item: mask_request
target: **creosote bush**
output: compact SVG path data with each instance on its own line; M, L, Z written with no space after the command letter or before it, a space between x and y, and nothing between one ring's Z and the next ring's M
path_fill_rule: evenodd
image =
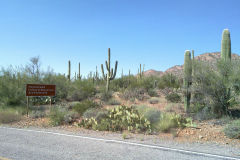
M77 112L81 117L85 111L91 108L99 108L100 106L100 105L93 101L88 100L84 100L84 101L78 103L73 106L73 110Z
M72 101L80 101L93 97L95 95L97 91L93 83L87 80L76 80L78 81L74 81L71 85L69 94L68 99Z
M224 128L224 132L227 137L234 139L240 139L240 119L236 120L235 120L230 123Z
M173 92L168 94L167 94L165 98L166 98L167 101L175 103L181 102L181 96L178 94Z
M64 122L64 117L67 113L67 111L65 109L60 107L61 106L55 106L51 108L50 111L49 118L50 116L50 121L51 125L55 126L62 125Z
M186 127L195 126L195 123L194 125L191 118L184 118L183 116L173 113L163 113L165 114L161 114L161 119L160 117L159 123L156 124L155 127L158 131L164 132L168 132L172 130L170 129L178 128L182 128Z

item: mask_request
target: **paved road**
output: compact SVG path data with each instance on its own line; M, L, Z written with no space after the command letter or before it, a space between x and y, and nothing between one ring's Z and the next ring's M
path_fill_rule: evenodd
M216 154L208 154L191 151L165 147L150 145L145 144L114 140L109 140L100 138L96 138L86 137L79 135L62 134L62 133L35 130L19 129L0 127L0 159L9 160L78 160L86 160L90 159L105 160L136 160L143 160L147 159L154 160L164 159L169 160L175 159L182 160L209 160L230 159L234 160L239 159L229 156L223 156Z

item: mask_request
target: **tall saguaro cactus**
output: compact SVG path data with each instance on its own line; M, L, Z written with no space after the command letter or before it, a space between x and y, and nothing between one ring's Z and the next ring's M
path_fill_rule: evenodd
M80 66L80 62L78 65L78 73L77 77L80 81L81 77Z
M68 79L70 82L71 78L71 61L69 59L68 64Z
M230 33L228 29L224 29L222 34L221 49L221 58L224 60L231 60L231 44Z
M143 76L144 74L144 66L143 64L143 68L142 70L142 65L140 63L140 73L138 69L139 75L140 80Z
M192 76L194 76L195 72L195 63L194 50L192 50L192 55L191 53L192 61Z
M104 73L103 63L102 65L101 63L101 68L103 77L106 82L107 82L106 85L106 92L110 91L109 90L109 87L110 81L114 79L116 75L118 63L118 61L115 62L115 68L113 73L113 68L111 68L110 61L110 56L111 56L110 52L110 48L108 48L108 61L105 62L107 71L107 74Z
M226 64L229 62L231 62L231 44L230 33L228 29L224 29L222 34L221 49L221 58L224 62L228 62ZM226 115L228 110L229 104L230 106L229 100L231 96L231 89L227 87L226 86L225 90L223 97L225 97L225 103L223 111L224 109L224 111ZM228 73L223 75L224 76L224 80L226 84L229 78Z
M188 50L185 51L184 62L184 86L185 90L184 103L184 107L186 112L189 112L190 104L191 95L190 88L191 83L192 79L192 67L191 52Z

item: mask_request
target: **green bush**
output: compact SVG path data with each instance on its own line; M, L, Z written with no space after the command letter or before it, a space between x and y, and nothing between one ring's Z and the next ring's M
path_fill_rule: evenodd
M68 98L71 101L81 101L89 98L94 96L96 93L96 89L93 83L87 80L77 80L79 81L74 81L71 85Z
M158 88L162 89L167 88L180 88L181 84L180 81L175 75L168 73L169 74L164 74L160 79L158 82Z
M152 130L156 129L155 128L154 126L159 122L161 116L161 112L158 110L154 108L153 108L143 105L139 106L134 106L134 107L138 112L140 115L141 116L145 118L150 122Z
M109 111L105 109L101 109L101 110L97 112L97 114L95 118L98 122L100 122L104 119L107 119L109 114Z
M158 110L154 108L150 108L148 109L147 109L143 115L144 117L145 118L150 121L151 124L154 125L159 121L161 116L161 112Z
M165 97L167 101L174 103L182 102L181 101L181 96L179 94L175 93L169 93L169 95L168 93L166 97Z
M227 137L234 139L240 139L240 119L236 120L235 120L230 123L224 128L224 132Z
M77 112L80 116L82 116L84 112L88 109L92 108L96 108L100 107L99 104L96 103L96 102L88 100L84 100L84 101L78 103L73 106L73 110Z
M123 99L128 100L135 99L133 100L137 99L140 100L144 100L145 96L144 95L144 91L145 93L144 89L138 88L134 89L129 89L125 90L121 96Z
M62 125L64 122L64 117L67 113L67 111L63 108L62 108L59 106L55 106L51 108L50 111L49 118L50 116L50 123L54 126Z
M83 114L82 116L85 120L86 118L89 119L92 117L95 118L100 110L99 108L91 108L87 109Z
M155 89L149 89L148 91L148 95L152 97L158 97L158 95Z
M200 121L205 120L213 119L219 117L217 115L213 113L210 107L204 107L203 109L195 114L195 118Z
M240 69L240 65L239 61L224 61L220 60L215 63L210 64L206 62L196 62L197 69L194 74L191 90L194 96L193 96L201 106L208 106L213 114L219 117L229 114L229 109L235 106L240 102L238 98L240 91L239 93L238 87L240 83L239 78Z
M1 123L4 124L10 123L14 122L22 120L21 119L21 115L17 114L15 111L7 110L0 110L0 125Z
M111 91L107 92L105 90L101 92L100 95L100 99L105 102L106 102L112 98L112 94L113 94Z
M171 113L164 113L166 114L161 114L161 119L160 117L159 123L158 123L154 126L156 130L158 130L162 132L168 132L172 130L170 129L178 128L182 128L187 127L194 126L196 125L192 123L192 119L190 118L185 118L180 115Z
M32 118L42 118L46 116L46 115L45 111L35 110L33 110L30 114L29 116Z
M71 111L69 112L67 112L64 116L64 123L67 124L71 124L77 120L78 117L79 119L79 117L78 113Z

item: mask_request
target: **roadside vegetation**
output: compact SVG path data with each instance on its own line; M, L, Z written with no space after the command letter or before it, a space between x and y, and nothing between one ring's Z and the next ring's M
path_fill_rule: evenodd
M240 109L239 105L240 99L240 61L236 60L231 60L231 54L223 48L222 54L222 58L213 63L194 60L194 51L186 51L184 64L183 75L177 76L169 72L160 77L154 76L144 76L144 70L141 64L137 75L133 75L129 73L118 78L116 76L118 63L116 60L114 68L109 68L110 62L106 62L106 69L101 65L102 77L96 67L96 72L91 72L84 78L80 73L80 63L78 74L71 78L71 61L68 62L68 75L58 74L49 69L46 72L41 69L40 57L34 57L30 59L30 63L23 67L15 67L1 68L0 73L0 123L3 124L17 122L26 117L26 104L25 87L27 83L46 84L56 84L56 95L52 101L52 106L49 105L50 101L49 97L30 97L29 118L35 119L42 118L48 118L51 125L55 126L62 125L74 125L99 131L117 131L124 132L123 137L127 137L125 131L136 133L156 134L170 132L176 136L175 129L182 129L188 127L196 128L198 122L209 120L221 120L225 117L223 133L230 138L240 139ZM164 107L160 108L156 107L164 102ZM225 30L223 34L228 34ZM108 55L110 58L110 48Z

